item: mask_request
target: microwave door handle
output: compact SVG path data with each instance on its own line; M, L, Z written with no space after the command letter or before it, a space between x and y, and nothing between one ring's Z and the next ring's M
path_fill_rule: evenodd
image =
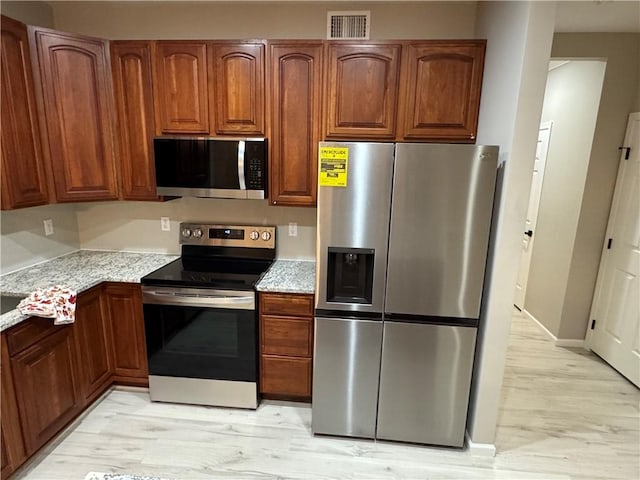
M245 141L238 141L238 168L239 188L242 190L246 190L245 171L244 161L245 159Z

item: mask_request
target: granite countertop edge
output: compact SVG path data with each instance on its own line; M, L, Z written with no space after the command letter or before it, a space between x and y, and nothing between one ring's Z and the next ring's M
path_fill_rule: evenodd
M104 282L139 283L142 277L178 258L176 254L135 252L98 251L93 250L78 250L59 257L40 263L0 276L0 295L14 297L25 297L38 288L59 284L67 285L80 293ZM30 317L15 309L0 315L0 332L18 324Z
M277 259L270 268L256 285L256 291L261 292L286 293L309 294L315 294L315 260L299 260Z
M0 293L4 296L25 297L38 288L56 284L66 284L80 293L104 282L140 283L142 277L178 258L176 254L79 250L62 256L0 276ZM256 291L261 292L311 294L315 293L315 260L299 260L277 259L256 285ZM31 317L15 309L0 315L0 332L18 324Z

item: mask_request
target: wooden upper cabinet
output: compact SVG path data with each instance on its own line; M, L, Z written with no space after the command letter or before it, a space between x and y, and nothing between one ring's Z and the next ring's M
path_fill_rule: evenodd
M404 62L406 80L403 84L404 88L401 125L398 137L405 140L422 139L448 141L475 142L484 60L485 40L470 40L468 41L439 41L410 43L406 46Z
M114 137L115 118L113 104L111 74L109 66L108 41L36 27L29 27L32 56L37 57L36 86L42 94L42 120L41 127L46 133L49 149L45 148L53 177L57 202L117 199L116 151Z
M215 118L215 134L236 134L259 135L264 134L265 130L264 119L265 101L264 97L265 83L264 52L265 48L263 43L237 42L212 42L210 46L210 77L216 101L212 103L211 117Z
M269 44L270 78L270 90L269 94L271 118L270 151L270 203L275 205L312 206L316 204L318 143L320 139L321 99L323 52L322 42L282 42Z
M177 133L209 134L209 99L207 81L207 47L205 42L199 41L157 41L154 45L155 51L153 59L154 89L154 101L156 120L156 131L157 135Z
M111 59L113 74L114 92L118 124L121 182L121 197L125 200L157 200L153 148L153 137L155 133L151 61L151 43L146 41L112 41L111 46Z
M27 29L25 25L10 18L1 16L1 40L0 47L1 65L0 69L1 81L1 117L0 126L1 130L2 180L2 209L9 209L39 205L48 203L48 196L35 98L33 78L29 51Z
M398 43L371 43L367 44L329 43L328 48L327 86L328 90L326 120L326 137L331 138L369 138L394 139L396 132L397 96L399 80L402 45Z

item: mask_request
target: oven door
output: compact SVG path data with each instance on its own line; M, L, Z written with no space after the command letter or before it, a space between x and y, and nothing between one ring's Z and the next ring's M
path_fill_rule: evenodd
M243 404L239 405L231 404L225 399L229 393L219 393L218 389L237 389L247 385L253 398L252 402L256 402L257 368L257 319L255 303L255 293L251 291L225 291L208 289L161 287L143 286L143 301L146 343L149 371L151 398L155 400L216 405L253 407Z

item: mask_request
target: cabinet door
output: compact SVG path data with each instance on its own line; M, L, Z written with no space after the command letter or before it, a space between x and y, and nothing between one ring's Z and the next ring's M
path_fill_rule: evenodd
M320 139L321 96L323 49L321 42L283 42L270 44L270 92L271 132L269 145L270 149L270 188L269 197L272 205L312 206L316 204L318 143Z
M108 283L105 288L105 294L111 322L111 329L113 333L114 357L114 382L125 383L137 385L148 385L148 371L140 284L128 284Z
M328 91L326 121L326 137L331 138L353 138L394 139L396 131L397 97L401 49L401 44L358 44L328 43Z
M1 40L0 47L1 65L0 69L2 106L1 113L2 196L2 210L46 204L48 200L41 144L41 139L36 107L32 72L29 53L27 30L25 25L2 15L1 20Z
M12 357L10 362L14 378L22 428L27 453L29 456L50 439L80 411L81 405L75 373L74 357L75 351L72 326L56 327L55 332Z
M7 478L26 458L24 448L24 444L20 428L19 417L15 395L13 375L11 371L8 351L6 343L6 336L3 334L1 338L1 351L0 368L1 392L0 405L1 409L0 442L1 466L0 477Z
M153 155L153 138L155 131L153 112L153 97L151 63L151 43L144 41L113 41L111 45L111 57L118 124L122 200L157 200L154 160Z
M31 46L36 55L39 68L36 77L36 83L41 88L44 110L45 129L48 140L48 154L54 181L56 198L60 202L73 202L91 200L106 200L117 199L116 164L116 150L114 140L114 131L115 120L113 104L111 76L108 58L108 41L74 35L36 27L29 27Z
M467 142L474 143L476 134L484 60L485 40L468 41L411 43L407 45L404 62L406 75L405 90L402 96L403 102L400 137L407 140L418 139Z
M90 404L97 397L105 391L111 383L112 365L111 333L109 323L104 311L100 286L79 294L77 303L76 320L74 326L77 345L79 372L79 389L85 404Z
M248 134L253 135L264 134L264 75L264 45L260 43L216 43L210 45L211 58L210 63L211 72L210 76L215 94L215 112L212 108L212 115L215 119L215 133L220 134Z
M154 44L155 51L153 59L154 89L154 101L156 120L156 131L157 135L177 133L209 134L209 101L207 83L207 69L206 44L202 42L178 41L159 41Z

